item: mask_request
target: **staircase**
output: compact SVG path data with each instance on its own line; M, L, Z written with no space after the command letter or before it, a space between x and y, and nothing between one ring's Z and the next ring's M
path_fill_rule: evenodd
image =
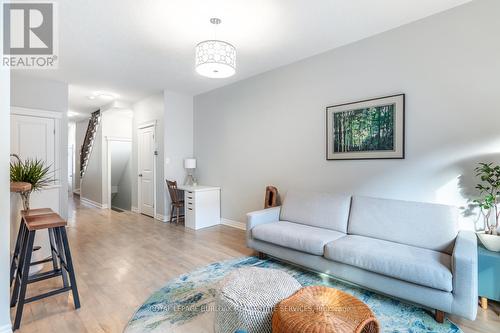
M80 176L82 179L85 173L88 162L92 149L97 130L101 118L101 114L100 110L99 110L92 113L89 122L83 144L81 148L80 157Z

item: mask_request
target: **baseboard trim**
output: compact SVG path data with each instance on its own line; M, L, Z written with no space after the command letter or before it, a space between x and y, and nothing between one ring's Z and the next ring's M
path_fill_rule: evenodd
M84 197L80 197L80 201L84 203L100 209L107 209L108 207L108 205L106 204L101 204L99 203Z
M168 215L164 215L157 213L154 214L154 219L163 222L167 222L170 220L170 216ZM131 207L131 211L135 213L140 214L140 212L138 208L136 207Z
M171 217L160 214L156 213L155 215L155 219L163 222L168 222L170 218Z
M0 326L0 333L13 333L11 324L5 324L7 325Z
M246 224L243 222L238 221L224 218L221 218L221 224L239 229L244 230L246 230Z

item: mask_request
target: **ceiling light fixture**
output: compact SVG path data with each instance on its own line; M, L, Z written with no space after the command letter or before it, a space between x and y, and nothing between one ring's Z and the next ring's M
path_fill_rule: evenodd
M236 62L236 50L234 46L227 42L216 39L216 35L214 32L215 38L212 40L205 40L196 45L195 50L195 64L197 73L203 76L211 78L226 78L235 74ZM214 25L214 31L221 22L220 18L211 18L210 23Z

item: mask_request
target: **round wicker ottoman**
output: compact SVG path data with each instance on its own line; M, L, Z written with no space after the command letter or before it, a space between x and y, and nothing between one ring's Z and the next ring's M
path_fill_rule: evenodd
M293 294L301 288L301 284L288 274L279 270L262 268L250 267L252 268L242 268L230 273L227 277L223 279L221 287L216 297L215 333L233 333L238 330L243 330L249 333L271 333L271 321L274 308L279 302Z
M355 297L336 289L322 286L312 286L303 288L292 296L280 302L273 313L272 322L272 333L279 333L379 333L379 325L377 320L372 312L367 305Z

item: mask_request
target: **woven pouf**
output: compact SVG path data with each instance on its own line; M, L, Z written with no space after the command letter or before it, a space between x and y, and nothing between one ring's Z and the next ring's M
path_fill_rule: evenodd
M272 321L272 333L278 333L379 333L379 324L373 313L367 305L353 296L336 289L322 286L311 286L303 288L292 296L284 300L278 304L273 314Z
M250 267L252 268L241 268L231 273L223 279L221 286L216 297L215 333L233 333L238 330L243 330L249 333L271 333L271 320L274 307L282 300L290 296L302 287L300 283L288 274L279 270L262 268Z

